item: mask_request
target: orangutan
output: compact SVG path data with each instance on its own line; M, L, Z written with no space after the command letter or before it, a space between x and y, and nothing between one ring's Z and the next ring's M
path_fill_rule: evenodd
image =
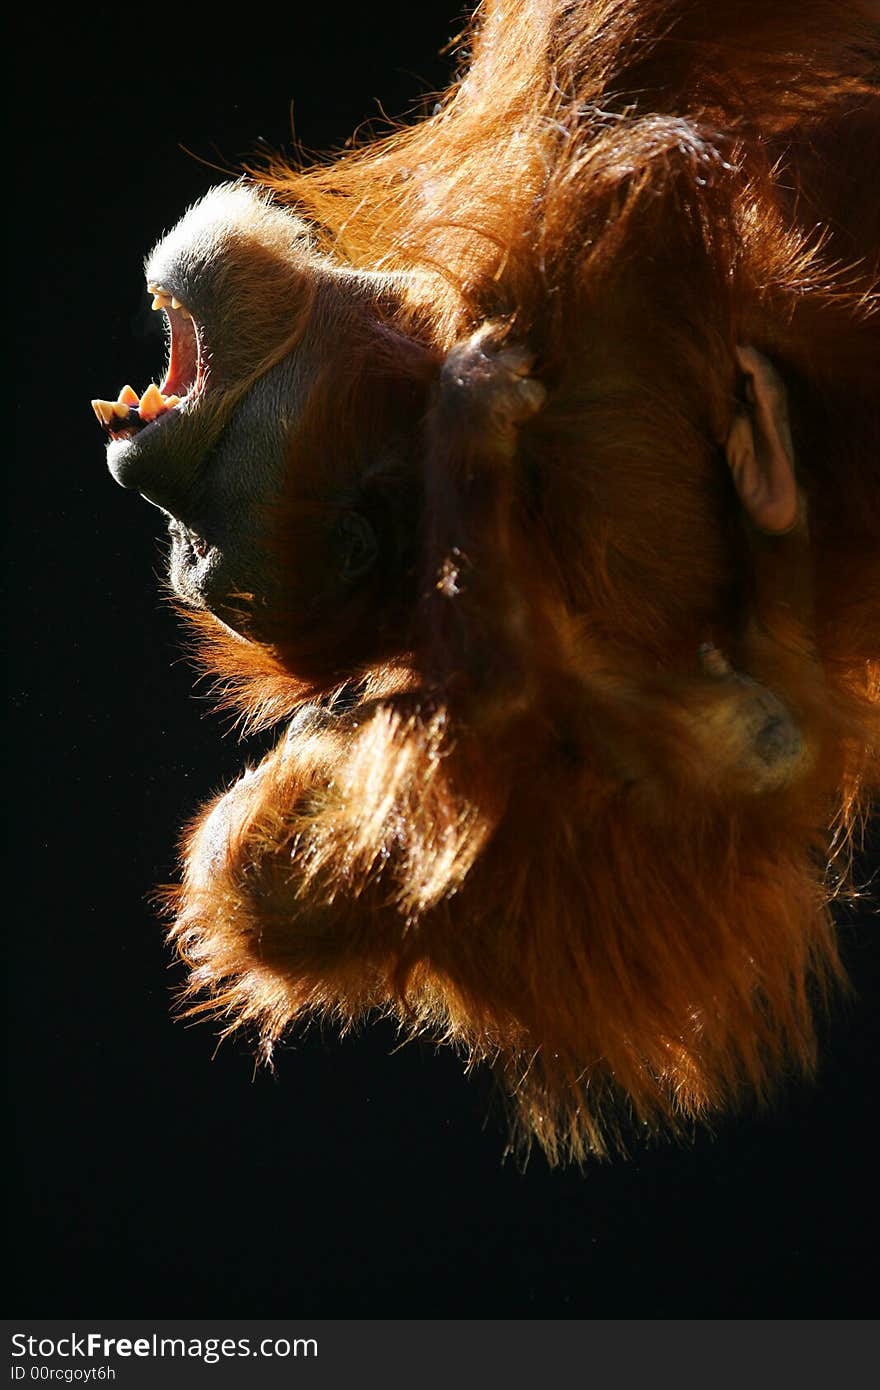
M866 173L880 146L877 23L860 0L487 0L471 28L467 66L431 116L330 162L300 169L275 161L209 193L149 255L147 287L170 324L170 361L162 383L94 405L109 433L109 469L168 515L171 583L219 696L250 730L278 727L275 749L200 813L186 834L171 936L190 967L190 1008L255 1031L265 1056L290 1025L319 1014L345 1025L376 1010L492 1065L509 1097L519 1139L538 1141L552 1162L604 1151L636 1123L675 1126L768 1090L782 1071L814 1064L814 1009L841 974L828 900L846 884L848 845L878 778L880 658L880 349L876 316L880 203Z

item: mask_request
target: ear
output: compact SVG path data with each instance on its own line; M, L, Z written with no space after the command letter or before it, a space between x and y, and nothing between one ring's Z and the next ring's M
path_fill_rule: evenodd
M378 557L379 546L375 532L369 520L359 512L349 510L342 513L336 524L334 535L336 558L341 579L346 584L356 583L372 570Z
M769 359L752 347L741 346L736 349L736 358L744 379L746 404L737 410L726 441L726 456L740 500L753 523L762 532L779 535L791 530L798 520L798 496L785 384Z

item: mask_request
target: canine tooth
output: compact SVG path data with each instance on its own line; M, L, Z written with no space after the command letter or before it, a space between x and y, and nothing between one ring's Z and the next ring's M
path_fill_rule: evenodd
M166 405L161 393L155 383L151 383L144 392L140 400L139 411L142 419L149 421L153 420L165 410Z
M121 390L117 399L121 403L131 406L137 406L139 403L139 398L137 394L130 385L125 385Z
M171 296L163 292L157 292L153 297L151 306L154 312L168 307L171 303Z
M171 307L176 310L182 309L184 307L179 299L173 296L172 295L171 302Z

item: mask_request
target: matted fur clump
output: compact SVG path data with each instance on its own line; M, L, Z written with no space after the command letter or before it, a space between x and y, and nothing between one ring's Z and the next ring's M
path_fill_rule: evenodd
M280 725L275 750L201 813L187 834L172 937L191 968L193 1007L256 1030L266 1053L293 1023L323 1014L345 1026L377 1009L493 1065L511 1101L519 1138L538 1141L552 1161L604 1150L619 1139L619 1117L673 1127L767 1090L782 1072L814 1064L814 1007L841 974L827 902L846 877L849 841L877 775L880 566L876 192L865 179L879 148L878 42L868 3L768 0L490 0L478 12L464 74L427 119L333 162L302 170L277 165L209 195L151 255L147 277L172 323L171 363L159 394L102 405L114 473L172 516L172 583L197 628L201 657L247 728Z

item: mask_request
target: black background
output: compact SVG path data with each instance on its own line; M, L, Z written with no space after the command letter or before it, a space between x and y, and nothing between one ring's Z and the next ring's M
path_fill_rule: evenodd
M858 995L834 1010L817 1085L792 1085L772 1113L721 1123L686 1146L646 1146L627 1161L551 1173L538 1153L523 1172L503 1157L505 1131L487 1079L463 1077L456 1057L422 1044L397 1051L394 1031L381 1024L343 1042L315 1031L283 1050L275 1077L255 1071L248 1045L170 1019L177 968L170 960L149 894L174 874L176 830L207 796L234 776L245 756L193 684L174 619L160 600L161 516L110 480L89 399L144 385L161 369L162 345L143 290L142 255L206 187L261 146L288 144L293 99L298 139L313 149L337 148L364 118L401 114L447 81L451 62L438 53L460 26L452 0L341 17L329 6L255 10L224 27L205 10L32 17L11 54L20 123L7 180L20 246L6 266L7 400L14 393L19 453L10 477L12 757L7 918L11 946L13 1275L17 1316L619 1317L848 1317L868 1311L876 1187L870 1126L878 950L867 906L843 919L843 947Z

